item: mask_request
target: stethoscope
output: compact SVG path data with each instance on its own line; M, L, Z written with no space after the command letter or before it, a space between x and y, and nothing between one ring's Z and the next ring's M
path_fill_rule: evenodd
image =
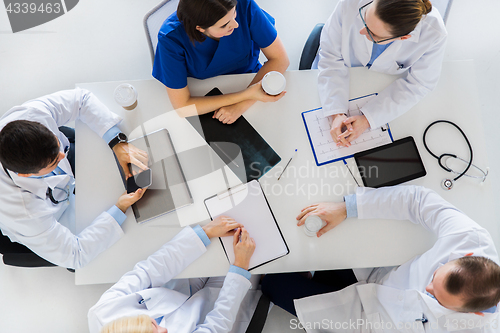
M450 121L444 120L437 120L428 125L423 134L423 143L425 148L433 157L437 159L440 167L446 171L457 175L454 179L448 178L444 179L441 183L442 188L446 190L450 190L453 188L453 184L459 179L464 176L472 178L481 179L481 184L483 184L489 172L489 167L485 171L473 164L473 152L472 147L467 137L460 127L454 123ZM459 157L454 154L445 153L439 156L435 155L428 147L426 141L426 136L428 131L431 127L438 123L447 123L453 125L462 135L466 142L470 153L469 162ZM467 167L460 173L453 170L447 165L447 161L451 158L455 158L467 164ZM482 176L472 176L466 174L472 166L474 168L482 173Z

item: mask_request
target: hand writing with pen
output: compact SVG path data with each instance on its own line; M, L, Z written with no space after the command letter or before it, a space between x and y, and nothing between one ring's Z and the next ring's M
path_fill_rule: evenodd
M345 114L338 114L333 116L333 121L331 127L330 133L334 141L338 147L349 147L351 144L351 142L358 138L364 131L370 127L370 125L368 121L364 115L347 117Z

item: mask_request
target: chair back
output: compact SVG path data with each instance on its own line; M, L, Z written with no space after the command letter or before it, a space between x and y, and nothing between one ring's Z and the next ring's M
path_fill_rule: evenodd
M172 13L176 11L178 6L179 0L164 0L145 15L143 22L150 50L151 58L153 64L154 62L154 57L156 48L158 41L158 33L163 23Z
M11 242L11 240L0 232L0 253L3 254L2 259L5 265L20 267L50 267L55 265L51 263L40 257L23 245L15 242Z
M431 2L433 7L434 7L438 10L442 17L445 24L449 15L450 10L453 0L432 0Z

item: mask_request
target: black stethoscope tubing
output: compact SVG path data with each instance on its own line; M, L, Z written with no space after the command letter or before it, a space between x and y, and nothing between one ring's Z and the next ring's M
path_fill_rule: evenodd
M472 147L466 135L460 127L454 123L450 121L446 120L437 120L428 125L423 134L423 143L425 148L433 157L437 159L439 164L441 168L448 172L452 172L452 170L443 164L441 160L445 157L457 158L457 156L453 154L445 153L439 156L435 155L428 147L426 141L426 135L429 129L434 125L438 123L447 123L454 126L462 135L466 142L469 149L470 154L470 158L467 166L464 171L457 176L457 177L452 180L456 181L466 174L470 168L472 164L473 160L473 152Z

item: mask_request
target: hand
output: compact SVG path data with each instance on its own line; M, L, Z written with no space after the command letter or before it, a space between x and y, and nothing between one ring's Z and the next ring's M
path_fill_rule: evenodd
M332 229L338 225L346 219L347 215L345 201L340 203L322 203L311 205L301 210L301 213L297 217L298 222L297 225L302 226L305 222L306 218L310 215L315 215L319 217L326 222L325 226L317 232L317 237L319 237L328 231Z
M216 111L215 112L212 118L215 118L225 124L231 124L239 118L249 107L253 105L255 101L251 100L246 100L241 102L223 107Z
M281 93L275 96L269 95L262 89L261 82L263 81L260 81L250 86L245 90L249 95L249 99L257 100L263 102L275 102L282 98L286 93L286 90Z
M209 238L230 236L235 233L235 229L243 227L243 225L237 222L233 219L229 217L225 216L220 216L215 219L203 227L202 228L205 232Z
M128 208L142 197L146 190L146 188L142 188L140 189L139 189L135 192L127 194L126 192L124 193L120 196L116 205L124 214Z
M117 144L112 148L116 156L125 175L126 179L132 176L129 169L129 164L132 164L138 167L142 170L148 169L148 154L144 151L135 147L131 144L122 142Z
M350 142L358 138L364 131L370 127L370 125L368 121L364 115L359 116L353 116L346 119L343 122L347 129L342 133L338 136L338 140L342 142L344 146L346 142L350 147Z
M333 119L331 127L330 133L334 142L337 143L337 146L343 146L347 147L350 145L348 141L341 137L342 132L346 130L348 131L351 130L352 132L352 127L348 128L345 126L344 122L347 118L348 117L344 114L335 114L337 115L333 115Z
M248 271L250 259L254 252L255 248L255 241L249 235L246 229L242 227L238 229L235 233L233 237L233 244L235 256L235 260L234 265L244 269Z

